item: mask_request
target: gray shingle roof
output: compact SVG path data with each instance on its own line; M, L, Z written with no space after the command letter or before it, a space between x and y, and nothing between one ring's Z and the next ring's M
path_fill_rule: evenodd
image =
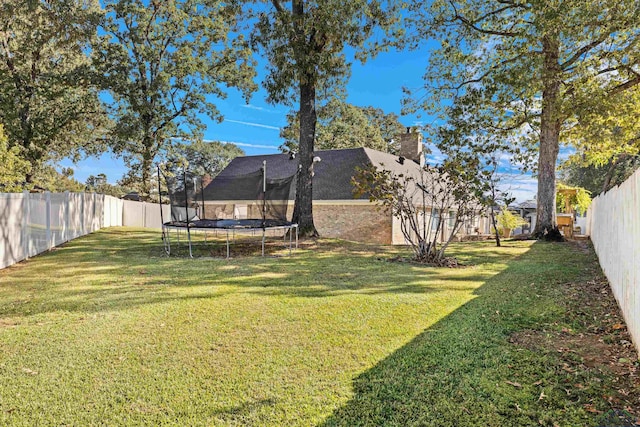
M314 164L313 193L313 200L354 200L351 180L357 168L372 165L389 170L396 174L415 175L419 174L420 166L413 161L405 160L404 164L400 164L397 156L367 148L355 148L351 149L329 150L316 151L314 155L321 158L321 162ZM205 189L205 199L210 200L245 200L242 189L235 185L230 178L252 173L260 169L266 160L267 179L276 179L291 176L296 172L298 165L298 158L290 159L289 154L275 154L271 155L248 156L235 158L230 163ZM295 189L291 188L290 200L295 199ZM368 198L364 195L362 199Z
M518 208L525 209L537 209L537 201L535 200L527 200L517 205Z

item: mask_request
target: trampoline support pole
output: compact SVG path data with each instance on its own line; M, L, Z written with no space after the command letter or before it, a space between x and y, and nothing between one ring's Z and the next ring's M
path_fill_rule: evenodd
M170 230L163 225L162 228L162 235L165 248L165 251L168 256L170 256L171 252L170 234Z
M192 249L191 238L190 231L190 230L187 226L188 244L189 250L189 254L190 258L193 258Z
M265 229L263 226L262 233L262 255L264 258L265 254Z

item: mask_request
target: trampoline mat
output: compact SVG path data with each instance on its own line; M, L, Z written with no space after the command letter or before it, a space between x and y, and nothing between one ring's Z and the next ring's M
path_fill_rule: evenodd
M166 226L175 227L207 229L257 229L283 227L290 227L294 224L288 221L273 219L220 219L216 220L203 219L186 222L174 221L163 224Z

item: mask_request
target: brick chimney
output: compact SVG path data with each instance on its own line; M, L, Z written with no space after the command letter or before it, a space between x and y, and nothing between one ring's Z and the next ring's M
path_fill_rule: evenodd
M413 161L421 165L424 163L424 159L422 137L422 133L408 126L406 133L398 135L400 146L400 156Z

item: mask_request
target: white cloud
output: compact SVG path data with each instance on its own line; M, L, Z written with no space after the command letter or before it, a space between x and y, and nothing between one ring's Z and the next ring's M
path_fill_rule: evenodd
M220 143L225 144L233 144L240 147L257 148L278 150L278 146L268 145L255 144L247 143L232 141L219 141ZM212 142L214 141L205 140L205 142Z
M281 113L277 110L263 107L252 105L254 104L241 104L241 107L257 111L269 113Z
M500 189L516 199L515 203L520 203L529 200L534 199L537 193L537 179L530 175L520 174L508 174L501 174Z
M240 121L228 119L223 120L227 122L257 127L274 130L280 130L280 127L251 122Z

